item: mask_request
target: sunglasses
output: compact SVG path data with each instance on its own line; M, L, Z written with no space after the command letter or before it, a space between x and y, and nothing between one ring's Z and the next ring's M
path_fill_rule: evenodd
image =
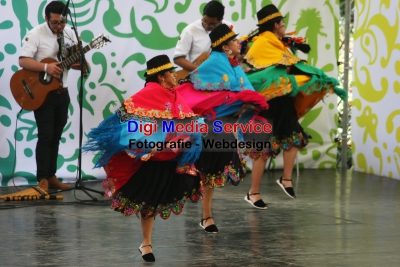
M221 22L217 23L211 23L204 21L204 19L201 20L201 21L203 25L206 25L210 27L210 28L214 28L218 26L220 23Z
M49 20L50 24L54 26L60 26L58 25L63 26L66 24L66 21L55 21Z

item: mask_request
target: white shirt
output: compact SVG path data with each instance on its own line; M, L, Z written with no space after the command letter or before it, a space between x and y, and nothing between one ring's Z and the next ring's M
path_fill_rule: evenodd
M211 41L209 35L210 31L206 31L202 25L201 18L185 27L176 46L173 58L177 58L184 57L193 64L196 60L202 53L211 52ZM229 22L224 20L221 22L229 26L233 25Z
M28 57L40 62L42 60L46 58L50 58L54 60L58 61L57 56L58 51L59 47L57 40L58 37L52 32L46 22L35 27L27 33L26 37L22 40L22 47L20 57ZM76 45L76 40L75 36L73 32L70 28L64 27L64 43L66 48L70 47L75 43ZM66 68L63 73L63 86L67 87L68 70Z

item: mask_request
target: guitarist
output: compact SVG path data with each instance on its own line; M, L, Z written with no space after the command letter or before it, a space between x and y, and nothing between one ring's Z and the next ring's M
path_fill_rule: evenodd
M38 130L38 139L36 147L36 157L37 173L36 175L40 188L47 192L49 187L57 189L66 189L72 186L60 182L55 176L57 168L57 161L60 139L68 118L68 108L70 101L67 85L68 70L63 70L59 66L62 62L56 62L47 64L39 62L46 58L50 58L60 61L67 57L66 53L66 49L74 44L76 39L72 30L66 27L66 19L61 21L61 15L65 8L65 4L57 1L52 1L45 7L45 18L46 22L35 27L27 34L22 43L22 47L19 59L19 65L23 68L33 71L41 72L43 71L56 78L60 79L60 88L49 93L43 105L34 111L34 115ZM75 69L80 69L79 63L71 66Z
M233 28L231 23L225 20L223 20L225 7L218 1L213 0L207 3L203 10L203 17L200 19L190 24L184 29L176 46L173 58L174 62L185 70L190 72L197 68L198 64L196 66L195 62L202 53L211 53L211 42L209 36L209 34L214 28L222 23L227 24L232 30Z

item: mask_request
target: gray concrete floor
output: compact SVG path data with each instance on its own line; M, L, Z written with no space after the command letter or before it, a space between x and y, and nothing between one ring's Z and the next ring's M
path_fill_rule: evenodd
M333 266L400 266L400 181L350 171L344 176L334 170L303 170L295 181L295 190L298 198L293 200L287 197L274 181L280 177L280 170L265 173L262 182L262 197L269 205L268 210L256 210L243 200L250 184L250 174L238 187L226 186L216 190L213 203L213 215L219 230L218 234L207 234L200 228L201 204L187 203L181 216L172 215L166 222L157 216L153 233L153 249L156 259L156 263L144 263L138 250L141 240L140 220L133 216L127 218L109 208L109 200L93 192L99 201L93 202L81 190L63 192L64 200L0 202L0 266L189 266ZM101 190L101 182L84 183L86 187ZM16 191L15 188L0 188L0 195Z

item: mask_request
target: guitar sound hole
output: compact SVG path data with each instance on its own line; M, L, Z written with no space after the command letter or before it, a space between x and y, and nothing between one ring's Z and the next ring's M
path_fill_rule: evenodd
M45 74L45 72L40 72L39 76L39 80L42 84L47 85L51 83L53 79L53 77L49 74L48 73L46 79L44 78Z

